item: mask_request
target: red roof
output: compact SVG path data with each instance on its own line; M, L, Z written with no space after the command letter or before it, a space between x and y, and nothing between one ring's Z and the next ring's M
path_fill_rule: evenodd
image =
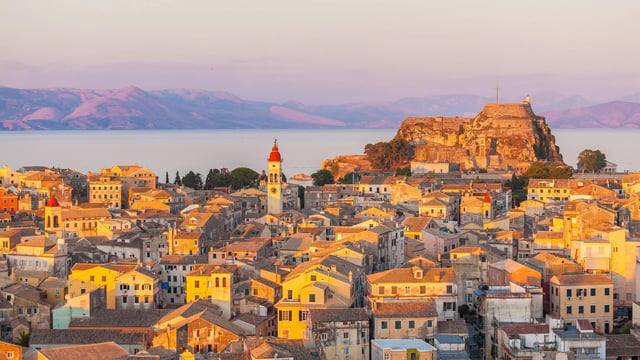
M489 194L490 193L485 193L484 200L485 203L489 203L491 202L491 198Z
M50 197L46 205L46 207L60 207L60 206L57 200L53 194L51 198Z
M274 143L274 145L272 148L268 161L275 161L280 162L281 160L281 156L279 152L279 150L276 143Z

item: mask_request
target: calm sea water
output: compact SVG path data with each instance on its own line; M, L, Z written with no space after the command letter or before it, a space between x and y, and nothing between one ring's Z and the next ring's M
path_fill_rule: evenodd
M182 175L191 170L205 175L212 168L236 168L244 165L259 172L266 168L266 160L276 137L284 160L283 169L287 176L299 173L311 174L320 168L323 160L346 154L363 154L365 144L391 140L397 129L298 130L147 130L125 131L60 131L0 132L0 143L4 149L0 155L0 165L8 164L12 169L33 165L52 166L75 169L82 172L97 171L101 168L136 163L153 171L164 181L165 172L169 172L170 180L174 179L177 170ZM563 129L552 131L566 163L575 165L578 153L587 148L603 151L609 160L617 164L620 171L635 171L640 169L640 129Z

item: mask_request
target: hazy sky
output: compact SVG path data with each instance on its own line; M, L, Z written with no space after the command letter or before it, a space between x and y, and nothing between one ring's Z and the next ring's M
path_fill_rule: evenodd
M640 92L640 0L597 1L543 0L536 1L492 0L403 0L399 1L353 0L262 0L190 1L104 0L58 1L0 0L0 85L25 88L41 87L112 88L134 85L146 89L188 87L228 91L250 100L286 101L292 99L310 103L391 100L402 97L438 94L465 93L493 96L498 81L505 97L551 91L605 101Z

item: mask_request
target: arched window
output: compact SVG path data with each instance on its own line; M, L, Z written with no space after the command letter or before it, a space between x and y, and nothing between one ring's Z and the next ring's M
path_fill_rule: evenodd
M59 223L58 216L56 215L54 215L53 220L53 227L55 228L59 227Z
M220 287L219 280L220 280L217 276L215 279L215 287L217 287L215 288Z
M225 288L226 288L226 278L222 278L222 287Z

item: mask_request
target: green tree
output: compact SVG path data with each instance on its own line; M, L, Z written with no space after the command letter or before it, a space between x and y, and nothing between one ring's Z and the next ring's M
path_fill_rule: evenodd
M30 334L29 333L21 332L16 344L25 347L29 347L30 338Z
M327 184L333 184L335 183L333 175L330 171L325 169L322 169L310 175L313 179L313 185L316 186L323 186Z
M247 167L240 167L235 169L230 172L231 180L231 186L235 189L241 189L252 186L257 186L257 182L260 176L260 174L253 170Z
M577 163L579 167L590 172L598 172L606 166L606 155L599 150L584 149L578 156L578 161Z
M183 185L182 184L181 178L178 171L176 171L175 179L174 180L174 184L179 186Z
M305 187L303 186L298 185L298 195L300 203L300 208L303 209L304 207L305 201Z
M399 138L395 138L389 142L379 142L375 144L367 144L365 147L365 154L374 169L387 170L395 168L403 164L408 160L409 156L410 147L406 140Z
M182 179L182 184L187 187L197 190L201 190L203 185L202 181L201 176L199 173L197 174L192 171L189 171Z
M398 176L403 176L401 175L407 176L411 176L411 169L408 165L407 167L397 168L396 171L395 175Z
M569 166L561 165L554 165L549 168L549 178L556 179L567 179L573 176L573 169Z
M343 184L354 184L358 182L360 178L360 174L356 172L350 172L346 174L343 177L338 179L338 183Z
M535 178L544 179L549 178L549 169L548 165L542 162L533 162L527 170L523 175L528 178Z

